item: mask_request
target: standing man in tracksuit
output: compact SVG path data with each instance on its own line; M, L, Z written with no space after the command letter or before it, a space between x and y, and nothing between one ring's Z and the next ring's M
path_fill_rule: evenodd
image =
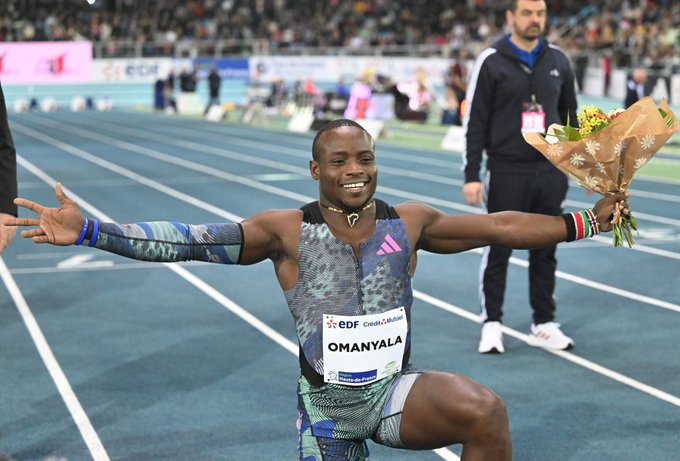
M569 59L561 50L547 42L542 36L546 26L547 8L544 0L511 0L506 11L506 20L511 32L481 53L476 60L466 96L468 103L463 123L466 134L466 147L463 153L463 167L465 175L464 196L469 203L479 206L484 198L489 213L510 210L559 215L568 189L568 179L537 151L524 141L522 131L544 132L551 123L567 124L567 114L572 125L576 122L575 78ZM555 245L529 251L529 289L533 318L530 339L531 345L565 350L573 345L574 341L563 333L555 321L555 303L553 298L556 264ZM483 324L479 348L479 353L504 352L501 328L501 320L510 248L492 245L484 249L480 270L481 320ZM483 185L480 174L483 151L488 155Z

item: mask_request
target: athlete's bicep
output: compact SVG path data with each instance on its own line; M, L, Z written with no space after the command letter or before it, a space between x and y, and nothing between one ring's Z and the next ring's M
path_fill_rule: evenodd
M493 232L492 223L488 215L467 214L463 215L448 215L438 211L432 215L429 223L423 229L420 240L420 249L436 253L455 253L482 246L491 243Z

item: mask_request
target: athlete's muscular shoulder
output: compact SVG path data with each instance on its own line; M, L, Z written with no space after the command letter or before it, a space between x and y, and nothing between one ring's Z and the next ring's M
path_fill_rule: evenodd
M423 231L437 219L442 213L434 208L421 202L410 201L393 206L403 221L405 227L413 250L416 250L421 247L421 239L423 236Z
M256 214L244 220L241 224L243 231L243 250L241 260L242 264L251 264L269 259L275 262L288 259L296 259L302 218L303 214L301 210L267 210Z

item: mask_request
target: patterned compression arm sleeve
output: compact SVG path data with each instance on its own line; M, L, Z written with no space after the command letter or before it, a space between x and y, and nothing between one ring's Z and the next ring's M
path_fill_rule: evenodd
M131 224L101 223L94 247L133 259L156 262L174 262L191 260L227 264L239 264L243 243L243 234L241 225L236 223L224 223L192 225L170 222L142 222Z

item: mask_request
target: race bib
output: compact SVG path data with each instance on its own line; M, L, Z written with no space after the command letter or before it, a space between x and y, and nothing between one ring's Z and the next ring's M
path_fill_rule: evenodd
M323 344L324 382L355 386L369 384L396 373L401 369L408 327L405 309L401 307L379 314L356 316L347 316L323 314Z

